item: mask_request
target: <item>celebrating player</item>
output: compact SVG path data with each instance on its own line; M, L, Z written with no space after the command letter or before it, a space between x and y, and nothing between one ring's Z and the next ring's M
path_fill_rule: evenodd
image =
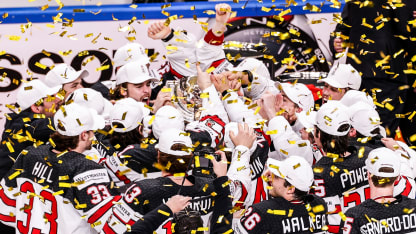
M270 194L273 198L254 205L248 208L236 231L238 233L322 233L327 220L326 213L327 209L324 200L314 195L307 195L313 183L313 172L311 167L307 161L301 157L292 155L284 161L280 161L269 158L266 164L268 168L265 175L270 186Z
M349 234L354 233L412 233L416 232L416 228L415 224L416 220L415 210L416 206L416 201L405 196L400 195L393 197L394 184L398 179L400 172L400 155L393 151L383 147L371 151L366 161L367 173L370 189L370 198L359 205L348 210L345 215L347 216L342 225L339 233Z

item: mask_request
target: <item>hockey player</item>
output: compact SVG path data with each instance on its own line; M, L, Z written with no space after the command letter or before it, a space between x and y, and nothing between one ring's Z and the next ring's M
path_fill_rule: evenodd
M128 43L123 46L117 49L114 55L114 61L115 73L117 73L120 68L126 64L131 62L135 62L136 61L146 65L147 68L149 63L150 62L145 49L141 44L137 43Z
M65 104L76 103L95 110L96 112L104 118L106 122L106 126L110 125L109 116L113 106L113 104L109 101L103 97L101 93L93 89L89 88L82 88L76 90L67 97L65 101Z
M56 64L55 67L50 70L46 75L44 81L46 85L52 88L58 86L63 90L59 98L63 100L71 93L77 89L83 88L82 80L90 74L87 70L77 71L69 65L63 63L61 64Z
M244 96L248 97L253 101L261 98L261 97L265 92L278 93L278 91L274 84L275 83L271 78L269 71L265 64L261 61L257 59L249 57L240 62L237 66L230 71L225 71L219 75L224 76L231 82L236 81L240 82L243 89Z
M268 159L267 164L268 169L265 175L270 186L269 194L273 197L270 199L249 207L236 230L236 233L322 233L327 221L326 212L327 210L326 205L322 198L308 194L309 190L313 183L313 172L311 167L306 160L298 156L292 155L283 161L279 161L274 159Z
M162 169L162 176L158 178L141 180L134 183L129 187L125 193L125 202L134 210L144 215L156 208L161 204L165 202L171 197L178 194L192 197L190 208L194 210L200 211L202 216L207 216L212 210L212 202L213 198L209 195L215 190L212 184L212 179L192 176L187 176L187 171L191 168L192 158L192 142L189 136L184 132L177 129L167 129L159 140L158 147L158 162ZM126 230L125 224L132 224L131 215L122 210L117 210L110 223L116 225L108 225L103 228L117 232L122 232ZM168 220L158 227L157 233L170 233L172 222ZM227 181L227 177L220 177L222 180L221 185Z
M4 128L5 130L2 135L2 143L0 146L0 178L2 178L12 166L14 161L22 150L36 142L47 142L50 134L54 132L52 125L51 119L62 102L59 98L55 97L60 88L58 87L50 88L41 81L39 80L32 80L22 85L17 94L17 102L13 113L7 115L7 119Z
M301 125L297 121L296 113L303 111L309 111L313 110L314 106L314 101L312 93L304 84L299 83L293 84L276 82L275 85L281 92L280 94L266 93L256 102L261 108L260 113L263 118L269 120L274 117L278 113L284 117L290 123L292 127L295 132L299 132L301 127L296 125Z
M232 67L232 65L226 60L222 45L224 38L224 33L226 29L226 24L231 15L231 6L227 4L224 3L215 5L216 19L210 30L205 34L203 39L198 42L194 35L179 28L174 30L167 26L165 22L154 22L148 29L148 36L153 39L161 39L168 51L167 56L169 63L170 71L164 76L163 80L174 80L197 75L196 64L200 63L201 69L206 71L208 70L214 74L218 74Z
M322 102L323 104L330 100L339 100L350 90L359 90L361 83L361 76L357 70L349 64L338 64L333 66L329 72L327 77L323 79L318 80L318 83L324 83L324 87L322 93Z
M133 114L139 110L125 108L117 109L117 102L113 109L113 113L118 117L111 122L117 122L121 123L122 128L115 128L111 138L111 143L119 152L117 156L109 155L110 159L106 161L106 165L113 173L118 174L119 179L126 184L142 178L146 176L146 172L156 172L152 164L156 162L157 152L154 147L158 139L146 138L145 142L141 141L142 137L142 133L141 118L137 118L140 113ZM214 148L218 146L224 134L224 127L227 120L227 116L216 91L210 81L209 76L206 72L202 72L198 64L198 83L200 88L203 92L209 94L202 101L202 110L200 120L196 121L189 125L186 130L190 134L193 144L198 145L205 144ZM153 127L154 131L152 135L158 138L169 128L184 128L184 120L179 111L169 106L164 106L158 110L154 116L149 122L153 122ZM120 68L120 72L130 65L128 64ZM132 167L128 166L131 161Z
M360 147L364 145L373 149L381 147L387 147L392 150L397 152L401 155L400 159L402 163L399 179L394 184L394 196L399 194L413 198L416 196L416 189L415 176L414 172L416 168L416 152L408 147L405 143L402 142L398 143L391 138L385 138L385 131L381 124L379 115L374 108L367 104L362 102L358 102L349 107L350 120L352 125L350 132L351 144Z
M101 162L109 171L110 176L117 186L121 186L129 184L132 182L143 179L147 176L147 173L157 172L161 171L153 166L157 161L157 154L155 154L155 142L145 139L142 134L143 125L141 124L143 116L143 114L140 103L131 98L124 98L116 102L110 114L112 132L109 136L111 145L107 145L104 143L101 151L105 155L105 159ZM160 176L158 172L155 176Z
M0 179L11 169L17 157L23 149L35 143L47 142L50 136L54 131L52 124L51 119L62 102L59 98L55 97L56 93L59 91L60 87L50 88L41 81L39 80L33 80L22 84L22 85L17 93L17 101L15 107L9 108L14 112L6 115L7 118L1 138L3 143L0 146ZM10 227L1 224L0 227L5 233Z
M253 127L256 135L256 140L248 148L250 156L248 163L238 167L240 171L244 168L251 170L246 179L241 173L233 173L232 169L229 170L229 178L235 182L241 190L233 194L234 204L235 209L240 209L242 210L249 206L260 202L267 199L267 189L261 177L264 171L265 164L268 157L267 155L269 147L270 138L258 127ZM242 125L232 122L226 125L225 129L224 144L227 149L235 149L235 145L232 136L241 133L239 132L245 129L240 126ZM242 216L239 211L234 214L238 219ZM238 161L238 159L233 159L232 162ZM244 125L250 126L245 123Z
M112 196L117 194L110 182L106 169L85 157L82 152L90 148L92 143L93 131L104 127L104 119L88 109L77 104L70 104L60 108L54 116L54 125L57 131L51 136L51 143L35 147L29 147L21 153L13 167L1 181L0 198L0 218L3 223L15 227L21 233L95 233L101 230L104 224L111 214L113 204L117 203L119 207L123 206L121 196ZM123 209L129 209L128 205Z
M368 156L366 163L367 170L366 174L370 188L370 195L368 199L359 205L350 209L346 212L346 216L341 225L340 233L348 234L353 233L412 233L416 232L416 216L415 212L416 204L416 200L401 195L393 196L394 184L397 180L400 173L400 156L391 150L383 147L372 150Z
M158 81L155 77L151 76L148 69L146 63L142 62L144 61L137 60L128 63L122 66L118 71L116 75L116 85L115 89L110 92L110 98L113 100L117 100L128 97L133 98L133 99L146 105L150 105L151 86L151 82ZM160 92L155 100L151 109L154 114L161 106L162 106L170 103L171 97L170 92Z
M143 219L139 219L132 227L131 233L150 233L155 230L167 219L173 215L172 226L172 233L203 233L202 228L204 226L201 219L199 218L200 214L188 209L182 210L191 203L189 203L190 197L185 197L177 195L169 199L166 204L162 204L145 215ZM210 219L209 233L223 233L231 231L231 224L232 214L230 213L232 206L230 196L230 187L228 183L223 183L223 182L227 176L227 161L224 153L220 162L218 162L214 159L211 159L214 171L217 177L213 182L215 190L213 213ZM196 219L197 222L191 222ZM178 204L173 204L174 201Z
M364 201L369 197L369 191L367 179L365 175L365 159L370 150L369 148L365 147L360 148L348 145L348 133L350 129L350 124L346 107L339 103L339 101L331 101L321 106L317 113L314 138L317 145L324 152L324 156L314 165L315 183L315 194L323 198L327 203L330 214L328 217L329 231L334 233L338 233L342 212L344 212L349 208L359 204Z

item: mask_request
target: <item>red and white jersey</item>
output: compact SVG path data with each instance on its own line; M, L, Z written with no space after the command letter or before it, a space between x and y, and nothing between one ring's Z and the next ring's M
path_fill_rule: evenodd
M313 164L311 165L314 165L322 158L324 154L321 148L320 148L314 143L315 144L311 144L312 151L313 157Z
M406 196L410 198L415 199L416 193L416 184L415 180L410 178L406 176L401 175L398 181L395 181L394 186L394 196L401 195Z
M26 178L16 178L18 186L15 188L6 186L4 179L1 183L2 188L0 191L1 204L0 202L1 211L0 218L3 223L15 227L17 232L22 233L96 233L96 232L78 210L76 210L71 202L50 189L44 189L43 186Z
M334 162L334 159L326 156L322 158L313 166L314 170L315 195L322 197L325 201L327 205L329 214L328 217L328 231L334 233L338 233L341 220L341 216L340 212L345 212L350 208L360 204L370 197L370 191L367 178L367 170L365 164L365 162L367 155L372 149L366 147L363 155L359 155L357 147L349 147L350 155Z
M228 171L227 175L232 182L233 182L230 186L231 191L231 195L233 198L233 206L236 207L244 208L262 201L267 199L268 192L266 188L266 185L262 179L261 175L264 169L264 163L260 163L260 158L255 158L251 164L250 161L250 155L251 153L247 147L239 145L233 151L233 156L230 167Z
M124 207L119 207L117 203L114 208L114 214L104 227L102 232L109 233L124 233L127 229L126 224L132 225L137 217L132 219L133 210L144 215L148 213L159 206L160 204L165 203L173 196L177 194L179 189L181 188L181 195L192 197L189 206L192 210L199 211L204 222L204 227L208 226L208 218L212 213L214 204L213 203L214 198L210 195L214 192L213 180L208 178L189 176L188 180L192 180L194 184L189 186L182 186L177 184L167 177L162 177L151 179L147 179L135 182L130 186L124 194L123 201L129 206L129 210ZM156 233L163 233L167 234L172 233L171 227L172 223L170 218L162 223L156 231Z
M196 70L195 65L197 61L196 56L196 46L197 40L193 34L185 31L178 27L173 34L172 38L166 42L162 41L164 45L168 52L166 56L170 63L170 68L172 72L177 78L181 78L185 76L192 76L196 75Z
M262 122L264 121L262 117L256 111L257 106L253 105L249 106L244 104L243 100L238 96L237 92L233 91L227 93L227 95L223 97L222 102L231 122L235 122L239 123L244 122L251 123Z
M199 62L202 70L204 71L211 70L210 67L214 68L213 73L218 74L226 70L228 70L233 67L225 58L225 54L223 50L222 45L224 39L223 35L218 37L210 30L205 34L204 38L198 41L195 36L188 32L186 32L180 29L176 29L171 39L167 42L163 42L168 52L167 57L170 63L170 69L172 73L176 78L180 78L188 76L193 76L197 75L195 62Z
M29 148L27 153L20 155L13 167L1 181L0 196L0 221L7 225L13 226L21 233L95 233L101 230L113 212L113 205L117 204L129 209L111 183L106 169L79 153L71 151L58 156L51 151L51 146L43 145L36 148Z

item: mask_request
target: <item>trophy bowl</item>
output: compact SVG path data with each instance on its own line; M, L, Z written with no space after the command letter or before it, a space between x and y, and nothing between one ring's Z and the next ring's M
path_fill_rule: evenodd
M202 105L202 101L200 97L201 91L197 84L197 76L193 76L189 77L185 77L178 80L167 80L166 85L171 91L172 98L174 101L174 105L182 114L186 122L191 122L199 120L202 111L201 109Z

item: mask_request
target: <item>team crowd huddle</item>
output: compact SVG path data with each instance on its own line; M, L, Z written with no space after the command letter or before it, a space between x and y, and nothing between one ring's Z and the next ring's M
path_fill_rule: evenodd
M10 107L0 146L0 229L21 233L416 233L416 151L407 143L391 138L393 129L385 128L380 115L380 103L369 92L361 91L363 73L350 64L334 64L328 74L317 81L321 88L295 81L291 83L274 81L263 61L253 58L246 58L235 66L227 60L222 46L227 22L232 14L229 4L217 4L215 8L215 22L201 40L184 30L170 28L165 22L156 22L148 26L147 36L167 47L168 66L157 70L150 69L150 60L143 46L137 43L129 43L119 48L114 55L115 79L86 86L84 80L89 74L87 70L78 71L66 64L55 64L43 78L23 82L17 94L16 104ZM189 110L195 110L190 117Z

